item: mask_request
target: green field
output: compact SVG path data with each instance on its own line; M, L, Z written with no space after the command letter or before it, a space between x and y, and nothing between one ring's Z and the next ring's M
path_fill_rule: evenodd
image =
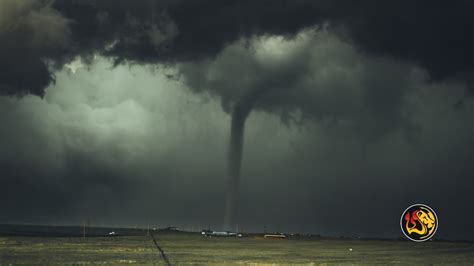
M468 243L435 242L417 243L398 241L352 240L330 239L303 239L269 240L246 237L242 238L208 238L195 234L163 234L157 236L160 246L164 249L172 264L212 264L216 265L229 264L308 264L365 264L369 263L382 264L392 263L411 264L430 264L434 263L465 264L473 265L474 261L474 244ZM164 264L161 257L150 236L98 237L83 238L77 237L27 237L14 236L10 237L0 237L0 265L17 264L109 264L129 263L150 264Z

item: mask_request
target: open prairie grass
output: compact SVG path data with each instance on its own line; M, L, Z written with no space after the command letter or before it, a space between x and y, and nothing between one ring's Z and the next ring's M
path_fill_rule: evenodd
M157 234L158 242L173 264L221 265L242 264L264 265L289 264L309 265L316 264L385 264L389 263L410 264L467 264L472 265L474 261L474 244L468 243L436 242L416 243L400 241L353 240L331 239L303 239L269 240L250 238L209 238L194 234ZM119 264L123 263L154 264L163 264L163 261L151 238L146 236L92 237L88 238L72 237L0 237L0 265L17 264Z

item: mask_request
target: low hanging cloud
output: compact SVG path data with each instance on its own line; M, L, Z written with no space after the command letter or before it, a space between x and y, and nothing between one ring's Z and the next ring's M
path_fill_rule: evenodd
M280 116L283 122L297 124L306 120L311 120L344 130L350 129L363 135L372 133L376 135L392 130L400 126L409 128L410 122L404 115L402 108L406 95L426 82L429 76L426 71L412 64L359 54L354 46L340 40L337 36L324 29L311 29L300 32L293 38L286 38L279 36L256 37L250 40L238 41L224 49L215 59L193 64L189 63L180 65L180 72L186 84L196 92L209 92L222 100L223 109L230 112L239 101L247 95L260 90L252 109L276 114Z

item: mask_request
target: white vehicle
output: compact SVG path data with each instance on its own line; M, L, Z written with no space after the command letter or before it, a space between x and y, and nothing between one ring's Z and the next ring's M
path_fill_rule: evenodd
M234 232L224 231L216 231L206 230L202 230L201 234L205 236L214 236L231 237L242 237L242 234Z
M266 239L285 239L286 237L286 235L282 234L265 234L264 237Z

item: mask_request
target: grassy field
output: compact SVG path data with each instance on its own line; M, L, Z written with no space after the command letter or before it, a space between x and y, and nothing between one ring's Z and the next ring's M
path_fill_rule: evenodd
M158 243L164 249L172 264L204 264L225 265L236 264L308 264L365 264L369 263L376 264L398 263L405 264L431 264L435 263L464 264L472 265L474 261L474 244L468 243L460 243L438 242L416 243L401 241L318 239L269 240L253 238L208 238L195 234L162 234L157 236ZM0 238L0 265L17 264L109 264L129 263L150 264L160 265L164 263L150 236L94 237L87 238L73 237L36 237L6 236Z

